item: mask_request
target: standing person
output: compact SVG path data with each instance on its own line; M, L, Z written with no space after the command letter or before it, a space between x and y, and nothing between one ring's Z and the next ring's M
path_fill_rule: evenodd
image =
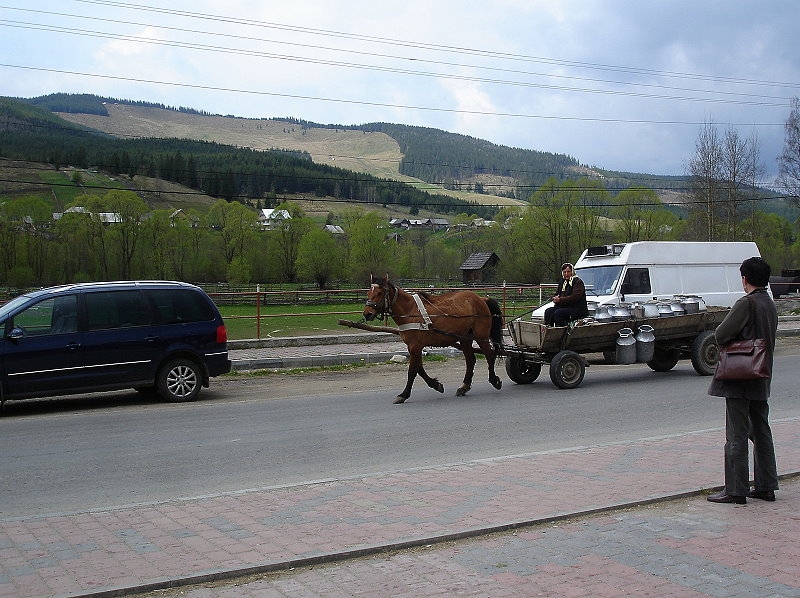
M726 440L724 452L725 487L722 491L708 496L709 502L745 504L747 496L768 501L775 501L774 491L778 489L778 481L773 439L768 419L769 409L767 400L770 394L771 374L777 326L777 313L776 306L766 290L771 270L769 264L759 257L753 257L745 260L740 266L743 288L746 294L736 302L724 320L715 331L715 339L720 347L735 339L747 339L760 338L766 339L769 349L770 377L750 380L713 380L708 391L708 395L726 397ZM754 490L749 490L748 437L752 440L754 447Z
M555 305L545 310L545 324L549 326L565 326L571 321L588 316L588 309L584 282L575 274L573 265L565 262L561 267L562 279L559 283L556 293L552 300Z

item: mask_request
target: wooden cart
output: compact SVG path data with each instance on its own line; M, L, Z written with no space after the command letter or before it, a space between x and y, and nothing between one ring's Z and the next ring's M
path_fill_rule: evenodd
M519 384L530 384L538 378L543 364L549 364L551 380L556 387L567 389L579 386L589 365L584 353L603 353L607 362L613 363L620 329L629 328L635 333L642 325L651 325L655 339L653 358L646 364L654 371L663 372L672 370L681 358L689 357L696 372L701 375L712 375L718 359L718 350L713 332L728 313L729 308L709 306L706 310L691 314L639 319L633 318L605 323L580 323L564 327L548 327L534 321L517 318L507 323L513 344L501 346L501 353L505 356L506 372L511 380Z

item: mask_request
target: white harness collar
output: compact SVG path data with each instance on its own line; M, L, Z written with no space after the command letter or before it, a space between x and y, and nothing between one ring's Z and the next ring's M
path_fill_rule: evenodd
M410 323L399 325L398 328L400 331L411 330L428 330L432 325L432 321L423 303L421 296L414 292L412 295L419 310L423 321L422 323Z

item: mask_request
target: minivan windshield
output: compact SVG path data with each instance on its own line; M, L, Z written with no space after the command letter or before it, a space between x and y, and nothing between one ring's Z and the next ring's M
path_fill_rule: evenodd
M595 295L609 295L613 293L620 280L623 267L619 265L611 266L596 266L577 269L576 274L584 282L588 296Z
M31 299L26 295L22 295L15 298L1 306L0 307L0 323L4 322L8 318L8 314L14 311L17 307L23 305Z

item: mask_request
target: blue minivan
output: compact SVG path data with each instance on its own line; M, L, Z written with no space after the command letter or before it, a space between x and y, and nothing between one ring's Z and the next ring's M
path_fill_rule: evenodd
M167 281L123 281L75 284L37 290L17 297L0 307L0 404L10 400L132 388L157 392L163 399L173 402L190 401L196 398L202 387L208 387L210 378L229 372L232 365L228 357L226 328L218 309L202 289L186 283Z

